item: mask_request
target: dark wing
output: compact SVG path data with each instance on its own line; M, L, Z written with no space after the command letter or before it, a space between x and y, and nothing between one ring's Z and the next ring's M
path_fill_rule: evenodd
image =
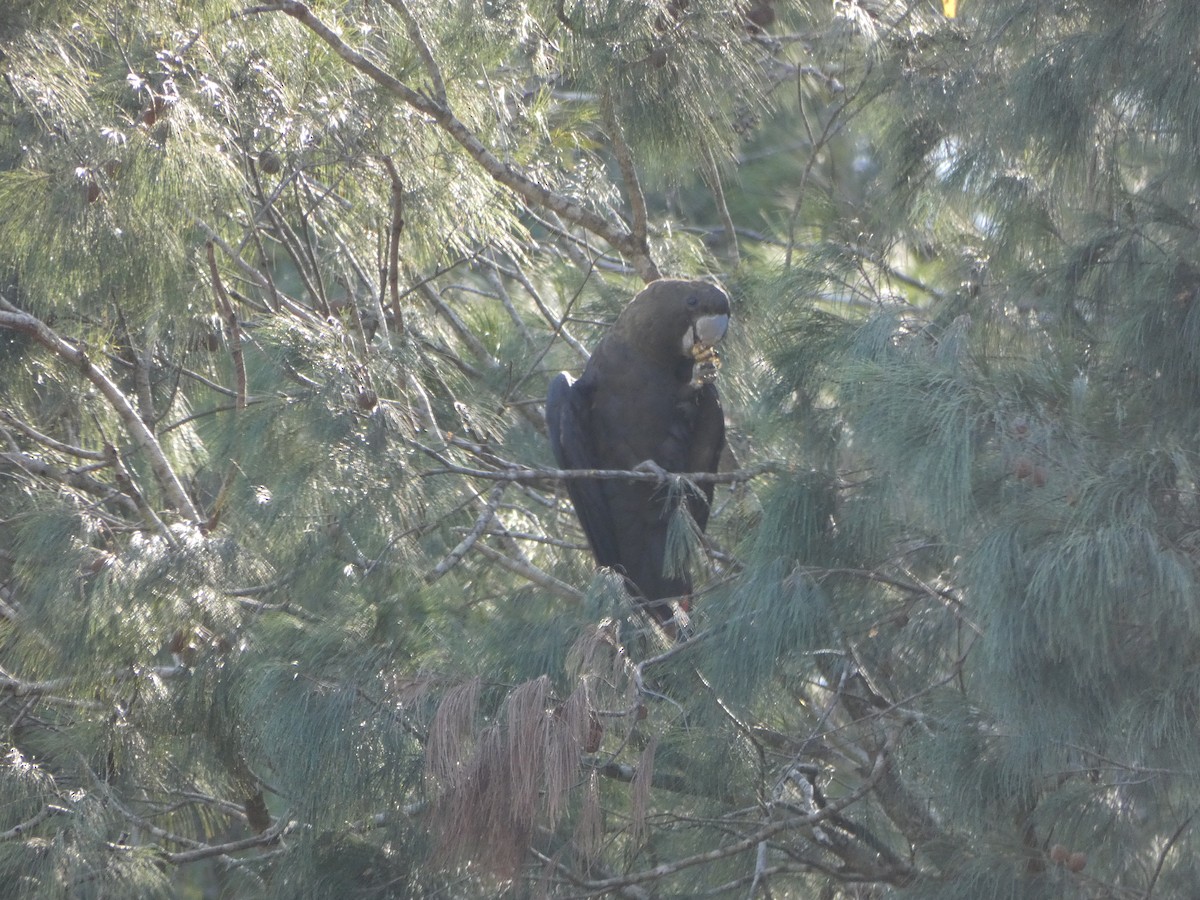
M580 381L573 382L566 373L560 373L550 384L546 404L546 418L551 445L559 467L565 469L595 469L600 468L590 422L588 388ZM601 482L594 479L567 479L567 489L597 562L603 566L617 567L621 564L616 538L616 530L610 506Z
M721 412L721 402L716 394L716 385L703 383L690 397L679 403L671 425L655 459L670 472L716 472L721 461L721 451L725 449L725 414ZM713 503L713 481L702 481L697 486L701 493L689 492L688 509L701 531L708 527L708 512Z
M715 385L708 383L699 387L697 399L698 407L691 437L688 471L717 473L725 441L725 426L723 413ZM706 529L715 486L712 482L705 482L699 486L706 499L705 503L694 502L690 504L690 511L701 531Z

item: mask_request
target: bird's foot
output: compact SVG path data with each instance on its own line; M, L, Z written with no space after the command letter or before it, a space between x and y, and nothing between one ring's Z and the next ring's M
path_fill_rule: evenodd
M633 471L641 473L647 473L655 475L660 482L668 481L670 474L652 459L648 459L634 466Z
M673 615L668 624L673 627L667 632L678 642L686 641L692 634L692 626L686 605L682 602L672 604Z

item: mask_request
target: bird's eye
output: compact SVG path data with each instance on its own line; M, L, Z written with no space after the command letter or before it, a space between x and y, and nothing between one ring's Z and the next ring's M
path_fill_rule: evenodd
M698 305L699 299L696 295L688 297L687 302L688 307L695 307Z

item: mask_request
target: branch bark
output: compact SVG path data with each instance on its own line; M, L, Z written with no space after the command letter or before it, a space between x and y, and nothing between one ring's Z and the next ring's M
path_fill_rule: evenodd
M493 488L481 514L468 534L436 567L425 575L425 583L432 583L438 580L457 564L484 533L494 516L506 486L503 482Z
M47 805L32 818L0 833L0 841L8 841L25 837L28 833L53 815L70 812L63 807L55 805Z
M63 360L75 366L97 388L117 414L136 447L144 454L169 504L189 523L199 523L200 516L168 460L156 436L141 418L132 402L108 376L105 372L92 363L85 351L69 343L38 318L30 314L18 311L5 301L0 301L0 326L27 334Z
M862 783L852 792L807 815L791 816L768 823L742 838L717 848L661 864L648 869L610 878L587 881L584 886L591 893L600 893L617 889L623 886L652 882L688 868L738 855L754 849L762 842L792 829L810 827L832 818L867 795L887 772L891 763L890 752L899 733L893 733L875 756L871 770ZM912 875L909 870L902 873L892 873L893 878Z
M444 80L435 58L420 28L418 21L404 0L385 0L404 20L409 39L414 43L431 80L434 100L444 106L448 106Z
M434 98L420 92L381 68L349 45L305 4L296 0L284 0L277 4L264 4L249 11L256 12L280 11L295 19L319 38L347 63L403 102L427 116L466 151L488 175L530 204L553 212L570 222L601 238L627 257L643 279L648 282L658 278L657 268L647 251L627 229L582 206L577 202L544 186L514 166L499 159L452 110L439 91L445 91L435 80ZM430 49L422 42L417 48L424 56Z
M247 403L247 376L242 348L240 324L236 311L231 303L220 276L215 256L214 244L210 239L206 244L206 254L218 313L229 329L230 351L234 366L237 385L235 404L238 411L245 410Z
M0 421L15 428L36 442L55 451L80 458L95 461L106 461L106 455L102 452L66 444L38 431L28 424L16 417L10 410L0 409Z
M399 244L404 226L403 185L392 159L385 155L382 160L388 172L391 183L391 209L392 217L387 235L386 260L386 280L388 295L397 333L403 337L405 329L398 282L399 262Z
M632 470L564 469L516 466L512 468L499 470L477 469L456 465L436 456L445 465L445 469L421 473L425 475L456 474L498 481L527 482L544 480L558 481L582 478L606 480L614 479L652 482L662 480L658 473ZM701 483L732 484L746 482L765 474L783 471L783 466L769 461L757 466L730 472L670 473L669 478Z
M17 468L31 475L48 479L95 496L106 502L116 503L128 514L138 515L138 508L131 498L117 490L111 485L90 477L83 472L72 470L64 470L45 461L21 452L3 450L0 454L0 470L9 467Z
M648 241L648 217L645 198L631 150L626 142L610 96L606 94L602 102L603 112L611 146L624 180L632 218L632 238L638 245L647 262L644 267L639 266L639 273L648 283L662 277L650 256Z
M524 560L514 559L489 546L484 542L477 542L474 549L494 562L563 599L573 602L581 602L584 598L583 593Z

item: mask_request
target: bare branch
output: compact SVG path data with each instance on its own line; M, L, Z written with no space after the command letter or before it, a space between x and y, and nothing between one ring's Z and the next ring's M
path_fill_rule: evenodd
M0 841L7 841L21 838L25 836L33 829L53 815L68 813L66 808L55 805L47 805L30 819L0 833Z
M526 345L533 346L535 342L533 337L516 307L500 275L500 269L494 261L490 261L484 275L493 288L498 298Z
M583 207L579 203L540 184L514 166L497 158L468 126L457 118L446 103L428 97L382 69L350 46L303 3L298 0L286 0L278 4L268 4L253 8L250 12L282 11L309 29L345 61L387 91L427 116L463 148L489 176L535 206L552 211L568 221L603 239L620 252L628 256L644 279L655 270L645 251L626 229Z
M590 354L581 342L572 335L565 325L571 307L580 295L582 284L571 299L561 316L557 316L549 309L537 288L519 266L515 266L512 272L508 274L519 282L534 302L543 318L554 333L561 336L566 343L572 347L584 362L590 358ZM544 354L538 357L539 363Z
M132 499L146 524L158 532L163 539L173 548L177 546L177 541L166 525L147 501L143 493L137 486L131 474L121 458L115 446L110 443L105 448L109 464L113 470L114 477L121 492Z
M410 39L415 45L433 85L433 99L444 106L448 107L448 103L444 81L439 67L414 15L403 0L385 0L403 19Z
M311 252L306 250L305 244L273 205L268 203L259 190L260 201L264 204L264 210L274 230L275 235L294 264L297 273L313 303L318 306L322 317L328 318L330 311L319 280L319 274L314 267Z
M493 470L476 469L453 464L443 459L438 459L445 464L445 468L422 473L427 476L443 474L457 474L499 481L528 482L547 481L561 481L582 478L609 480L614 479L653 482L662 480L658 473L632 470L565 469L515 466L511 469ZM669 478L698 483L735 484L749 481L766 474L772 474L786 471L786 467L781 463L769 461L756 466L730 472L670 473Z
M507 569L561 598L575 602L581 602L584 597L583 593L524 560L514 559L489 546L483 542L477 542L474 547L483 555Z
M237 314L230 301L220 277L216 261L213 241L209 240L206 244L206 253L218 312L229 328L230 351L234 366L237 383L237 390L235 404L237 410L245 410L247 401L247 376L241 342L241 330Z
M493 487L483 511L466 537L440 562L425 577L426 583L432 583L438 580L459 562L476 542L480 536L484 534L494 516L506 486L502 483Z
M69 455L84 459L96 461L103 461L107 458L103 452L90 450L63 443L38 431L24 421L19 419L9 410L0 409L0 421L15 428L33 440L50 449Z
M891 767L890 751L899 735L895 730L875 756L871 770L861 784L853 791L806 815L791 816L768 823L746 836L716 848L626 875L586 882L585 888L595 894L611 891L626 885L655 881L688 868L713 862L753 850L762 842L784 832L798 828L808 828L830 819L868 794Z
M439 314L450 326L476 357L490 368L497 368L500 364L491 354L479 339L462 320L446 303L439 292L430 283L426 282L419 286L421 291Z
M843 115L851 106L853 101L865 83L865 77L858 87L842 100L829 116L819 136L814 135L804 111L803 93L799 88L801 80L797 79L798 97L802 121L808 133L810 148L809 157L799 181L796 198L789 216L787 232L787 247L785 252L784 269L791 269L794 249L796 245L796 228L806 194L808 181L825 145L847 123Z
M247 277L270 295L278 305L294 315L310 322L316 321L318 317L310 310L278 290L269 275L257 269L244 260L235 248L231 247L209 224L197 217L193 217L194 222L207 236ZM257 229L254 230L255 239L257 244ZM265 256L260 245L260 254Z
M0 668L0 692L17 697L38 696L43 697L82 686L91 693L101 681L109 680L119 683L142 677L150 676L164 679L182 676L187 670L182 666L153 666L149 667L132 667L95 675L65 677L41 681L26 681L15 677ZM54 698L56 703L66 703L88 708L101 708L101 704L93 700L78 700Z
M404 320L398 284L399 260L399 243L404 226L403 184L391 158L386 156L382 158L391 180L391 207L392 217L387 235L386 276L390 302L397 332L402 336L404 332Z
M226 855L244 850L273 845L294 825L285 817L280 817L273 825L264 832L243 839L215 845L204 845L190 850L162 854L169 862L180 865Z
M77 367L82 373L102 394L119 417L136 446L146 457L169 503L189 522L196 523L200 520L199 514L167 459L157 438L139 415L133 404L107 374L91 362L85 351L70 344L35 316L18 311L5 301L0 300L0 326L26 333L65 361Z
M645 198L631 150L626 142L610 96L606 94L602 102L603 113L611 145L624 181L632 218L632 231L631 238L640 248L643 254L640 263L635 259L640 274L647 283L656 280L662 276L650 256L648 240L648 218Z
M1182 821L1182 822L1163 846L1159 854L1155 869L1144 894L1143 900L1151 900L1155 886L1160 876L1167 857L1173 847L1188 827L1195 815L1195 810Z
M740 262L740 255L737 242L737 232L726 200L719 167L716 159L710 147L704 146L703 151L705 176L709 183L717 210L722 222L724 235L729 251L732 263L736 267Z

